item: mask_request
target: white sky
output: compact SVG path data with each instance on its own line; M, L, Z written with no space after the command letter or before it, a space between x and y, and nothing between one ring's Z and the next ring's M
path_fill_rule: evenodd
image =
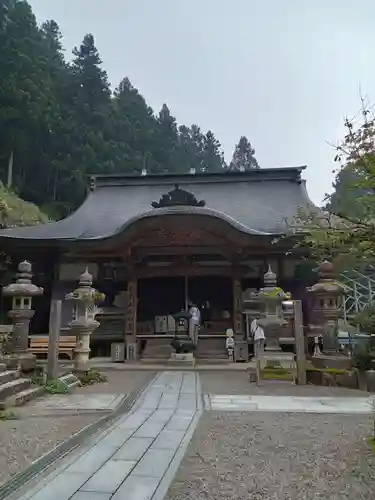
M310 196L318 204L331 188L334 150L327 142L336 143L343 134L342 117L356 115L360 107L359 92L375 100L375 67L374 62L375 40L375 1L368 0L262 0L29 0L39 21L53 18L61 27L68 56L73 47L80 44L85 33L92 32L111 82L115 87L124 75L137 87L157 113L165 101L179 122L188 125L196 122L203 130L212 129L222 144L226 158L230 158L235 144L241 135L246 135L254 145L259 163L263 167L309 165L305 175Z

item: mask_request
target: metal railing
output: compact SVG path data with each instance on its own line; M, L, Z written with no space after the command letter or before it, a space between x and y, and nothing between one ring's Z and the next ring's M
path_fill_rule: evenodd
M373 272L366 274L356 270L349 270L351 271L346 271L341 274L341 280L345 285L347 290L343 307L343 312L344 320L347 321L367 307L371 303L375 300L375 276Z

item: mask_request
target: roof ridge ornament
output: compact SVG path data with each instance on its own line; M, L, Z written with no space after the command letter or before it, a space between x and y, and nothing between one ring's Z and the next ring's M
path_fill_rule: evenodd
M154 208L161 208L175 206L186 206L205 207L206 202L203 200L198 201L196 197L191 193L187 191L180 188L179 184L175 184L174 189L170 191L166 194L163 194L158 202L152 202L151 205Z

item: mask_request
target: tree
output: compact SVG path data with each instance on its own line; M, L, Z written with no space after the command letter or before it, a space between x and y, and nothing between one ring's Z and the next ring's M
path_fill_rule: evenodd
M50 127L51 107L54 101L54 96L51 88L48 61L41 34L31 9L27 2L14 0L6 2L6 6L2 5L0 36L0 72L1 76L0 91L0 139L1 149L0 154L7 165L9 157L14 159L14 172L12 184L19 189L27 192L30 187L27 173L32 172L44 143L44 139ZM6 175L3 170L3 180Z
M178 149L179 145L178 140L178 126L175 117L172 116L167 105L163 104L162 108L159 113L157 119L156 140L157 142L154 154L157 162L161 165L164 172L178 172L182 170L178 162Z
M111 147L109 132L109 119L111 100L110 88L106 72L101 67L102 63L92 34L86 34L79 48L73 50L74 58L66 76L67 84L64 100L65 130L64 135L68 140L68 148L66 152L65 171L59 187L60 193L64 198L70 197L70 208L75 208L83 198L86 186L86 176L90 174L112 172Z
M212 131L209 130L203 137L203 146L202 155L201 172L220 172L224 168L225 164L220 142L218 141Z
M140 173L143 168L152 173L166 172L177 173L188 172L192 167L198 172L220 171L225 166L220 144L212 132L203 133L198 125L187 126L179 124L165 104L157 117L139 91L133 86L128 78L124 78L112 94L93 35L87 33L80 46L73 50L74 59L70 62L65 59L61 33L56 20L46 20L39 28L31 8L26 0L0 0L0 181L6 182L8 174L14 191L25 199L40 205L52 219L67 215L81 203L86 193L87 174L124 173Z
M156 136L157 123L152 110L147 104L145 100L138 90L133 86L128 78L124 78L115 90L112 102L111 120L113 147L113 152L114 170L117 172L125 172L140 173L143 168L150 172L157 172L161 170L161 167L154 158L153 153L156 147Z
M354 212L341 202L337 192L327 197L328 205L330 212L312 209L300 215L298 225L303 225L305 230L303 240L298 245L304 245L308 247L311 254L319 261L325 258L334 259L338 267L346 264L363 266L367 263L373 262L375 255L375 119L369 109L363 105L360 122L356 122L345 119L346 134L342 143L337 146L335 160L339 164L338 177L340 183L344 177L347 192L356 193L356 208Z
M204 146L203 141L204 136L197 125L192 125L190 128L182 124L179 128L179 162L182 172L190 172L192 169L196 172L202 171L203 167L202 163L203 159L203 150Z
M242 136L239 141L235 148L232 159L229 165L229 171L239 171L242 169L246 170L257 169L259 168L259 164L255 157L255 149L251 145L248 139L244 136Z

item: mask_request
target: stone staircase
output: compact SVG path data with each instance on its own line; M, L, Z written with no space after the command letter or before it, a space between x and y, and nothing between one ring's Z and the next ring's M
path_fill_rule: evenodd
M147 363L161 363L167 361L170 357L173 350L170 344L172 339L162 339L158 338L156 339L147 339L146 345L141 355L141 361Z
M22 405L38 396L44 392L44 388L32 386L31 380L27 378L22 378L17 370L7 370L6 365L4 364L0 364L0 410L9 407Z
M220 336L209 338L208 336L204 338L200 337L198 343L196 354L196 358L202 363L214 363L219 362L228 361L228 353L225 345L226 339L224 336Z

